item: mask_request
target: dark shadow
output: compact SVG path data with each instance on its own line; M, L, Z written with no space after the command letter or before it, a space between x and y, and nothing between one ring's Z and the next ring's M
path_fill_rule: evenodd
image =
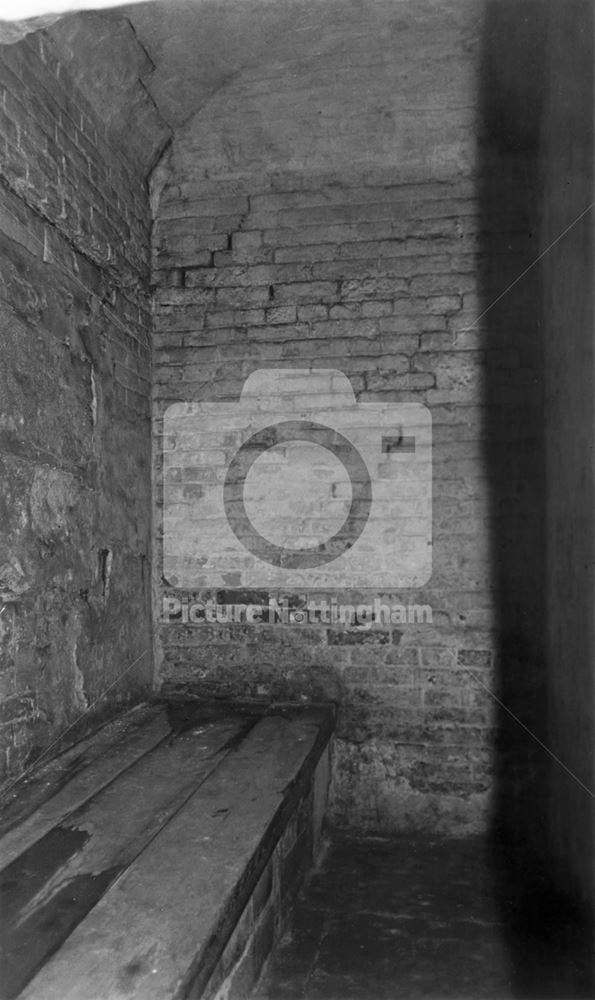
M547 357L544 336L544 269L539 263L517 280L540 253L540 228L543 210L541 145L544 85L548 70L546 53L548 4L539 0L489 0L486 9L481 65L481 116L479 142L480 209L482 217L480 253L481 335L490 352L485 371L485 454L490 493L491 551L499 641L496 686L498 696L495 789L492 823L494 878L514 973L513 992L517 997L595 997L592 975L592 926L576 895L561 888L551 860L549 826L551 822L551 769L557 766L540 744L551 745L551 696L546 644L548 551L546 493L545 389ZM512 367L501 351L516 352Z

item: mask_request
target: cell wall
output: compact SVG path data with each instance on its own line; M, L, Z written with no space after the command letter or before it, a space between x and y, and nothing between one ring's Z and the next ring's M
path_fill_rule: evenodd
M168 406L181 401L238 403L245 379L257 369L339 369L348 376L357 401L396 405L417 401L430 409L433 423L433 570L426 586L355 593L348 580L333 594L340 601L374 600L432 606L432 624L376 624L369 630L330 627L319 621L305 626L171 621L159 627L160 677L167 688L243 696L335 698L340 706L332 811L336 822L379 830L428 827L450 831L483 828L488 821L493 783L496 715L491 694L497 688L500 659L498 598L493 565L501 558L491 541L508 508L491 502L494 449L501 463L516 451L522 457L506 487L508 501L522 490L523 466L534 450L534 417L522 418L537 374L522 312L488 327L481 317L487 301L502 290L498 259L519 273L528 259L527 150L517 156L503 186L493 180L498 168L482 102L483 11L475 5L409 5L405 19L392 4L372 4L364 31L354 5L305 32L292 58L267 61L233 79L178 132L154 190L159 199L153 239L155 296L156 551L159 559L163 493L159 436ZM230 571L227 587L183 593L157 569L156 615L161 617L162 599L243 600L240 576ZM312 596L305 585L284 595L299 608ZM211 473L224 476L226 456L213 460ZM185 496L190 506L201 487L198 479ZM520 518L513 529L522 538Z
M76 87L70 55L45 31L0 48L0 74L2 134L0 164L0 325L3 361L0 374L1 533L0 537L1 647L1 773L16 774L68 729L71 735L150 690L152 677L150 631L150 419L149 203L142 170L112 140L98 112Z

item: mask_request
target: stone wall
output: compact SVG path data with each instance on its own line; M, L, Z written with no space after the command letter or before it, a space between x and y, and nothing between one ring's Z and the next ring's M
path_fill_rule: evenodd
M333 597L354 603L379 597L388 603L431 605L432 623L369 628L226 623L172 621L160 627L161 679L168 686L248 696L336 698L340 706L332 811L335 821L381 831L423 826L450 831L482 827L487 821L494 768L494 703L487 689L497 690L500 664L494 565L501 557L492 535L523 488L523 465L534 449L535 420L528 402L537 376L526 318L527 298L515 297L515 322L503 313L498 324L476 319L503 288L500 258L518 275L528 261L527 149L515 157L502 185L494 176L499 164L481 100L482 9L476 5L409 4L406 10L378 2L367 7L365 27L353 4L294 34L294 55L265 62L230 81L178 134L154 190L160 197L153 240L155 293L155 410L157 441L157 527L161 518L160 420L175 401L237 402L245 379L258 368L340 369L349 377L357 402L422 402L433 417L433 573L425 587L355 594L346 582ZM492 504L495 453L500 464L516 451L521 458L506 481L507 503ZM198 587L186 599L252 600L272 596L243 594L232 572L227 587L210 592ZM185 596L167 578L159 583L157 614ZM312 595L304 586L286 595L296 608ZM200 475L181 500L191 506L200 487ZM222 476L227 456L211 459L213 476ZM522 539L523 516L512 529ZM524 557L522 543L516 556L516 572Z
M99 112L76 87L72 55L45 31L0 49L1 122L0 197L2 372L0 401L1 522L0 555L1 707L0 712L1 774L16 774L68 728L72 737L94 720L148 691L152 679L150 633L150 438L149 427L150 333L148 240L151 217L142 169L113 143Z

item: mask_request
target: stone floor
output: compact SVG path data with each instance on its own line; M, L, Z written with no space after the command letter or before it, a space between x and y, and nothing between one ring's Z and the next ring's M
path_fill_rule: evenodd
M499 871L495 853L483 839L440 840L405 836L390 840L335 838L302 896L296 910L293 929L283 938L251 1000L420 1000L424 998L549 998L594 997L590 958L592 941L555 902L530 892L532 903L527 907L526 895Z

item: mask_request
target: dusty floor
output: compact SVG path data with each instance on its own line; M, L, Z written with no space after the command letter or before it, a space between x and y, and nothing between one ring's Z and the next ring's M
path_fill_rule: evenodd
M480 837L447 841L416 837L390 839L335 839L298 903L292 932L286 935L251 1000L417 1000L421 998L562 998L595 996L589 974L591 945L586 929L541 890L535 880L528 893L515 881L507 879L494 850Z

